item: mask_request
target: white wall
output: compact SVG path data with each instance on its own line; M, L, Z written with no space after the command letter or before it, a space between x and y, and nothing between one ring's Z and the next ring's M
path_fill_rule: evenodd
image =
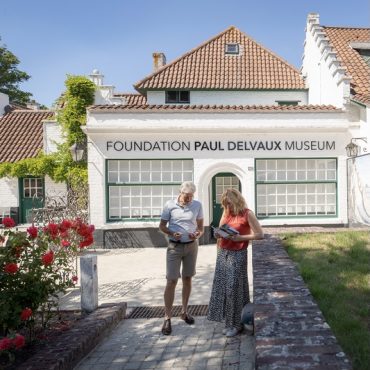
M63 141L61 129L60 125L55 121L44 121L43 124L43 148L46 154L49 154L57 151L57 144L59 144Z
M19 205L19 195L18 178L11 178L3 177L5 178L0 178L0 207L18 207Z
M349 204L350 208L349 217L350 222L354 224L363 224L370 225L370 155L365 155L353 159L349 159L348 165L349 187L350 200Z
M306 104L308 100L307 91L190 91L190 105L208 105L206 104L214 105L277 105L277 101L299 101L299 105ZM148 104L159 105L165 104L165 91L147 91L147 98Z
M90 219L90 223L97 227L105 224L106 212L105 179L105 158L100 152L99 148L88 138L88 166L89 188L90 210L89 208Z
M142 222L122 222L106 223L105 163L105 159L176 158L194 158L194 181L198 189L196 196L204 204L205 218L205 226L209 225L211 212L209 187L213 176L220 172L232 172L238 177L242 185L242 190L250 207L254 209L255 194L254 163L254 158L338 157L338 216L333 218L295 218L262 220L263 225L290 224L343 224L347 222L346 163L345 146L348 142L348 132L315 132L305 133L304 139L310 141L321 140L326 141L335 140L335 148L321 151L313 151L287 150L282 143L286 141L298 141L302 139L302 134L298 132L272 133L250 133L246 131L238 134L221 132L204 133L200 136L190 130L181 132L181 137L179 134L164 132L155 134L123 133L90 134L89 141L89 171L90 193L90 221L98 228L123 228L158 227L158 223ZM107 150L107 141L119 141L123 142L142 141L169 141L188 140L191 144L191 150L172 151L168 150L144 151L127 151ZM244 141L248 142L254 140L265 142L282 142L281 150L251 150L247 149L235 150L227 150L227 141ZM197 140L219 146L217 150L194 150L194 144Z
M63 197L66 195L67 191L67 187L65 183L55 183L50 177L46 176L45 179L45 195L51 197Z
M307 24L302 69L302 73L306 78L306 84L309 89L308 100L308 104L323 104L327 105L331 104L338 107L342 108L350 96L350 79L345 76L345 71L340 65L337 54L333 50L328 41L325 34L325 30L319 25L319 20L318 16L309 16Z

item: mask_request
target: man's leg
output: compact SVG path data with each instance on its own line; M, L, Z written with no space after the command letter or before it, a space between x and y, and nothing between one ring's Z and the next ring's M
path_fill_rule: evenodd
M165 289L164 295L165 311L165 319L171 319L172 313L172 309L174 300L175 290L177 284L177 280L172 280L168 279L167 282Z
M187 313L187 308L192 286L192 277L182 277L183 288L182 289L182 312L183 314Z

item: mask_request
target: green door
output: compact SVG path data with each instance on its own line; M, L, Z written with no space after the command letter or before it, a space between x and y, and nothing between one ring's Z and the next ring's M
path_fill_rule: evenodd
M219 173L212 178L212 199L213 213L212 226L218 226L222 215L223 209L222 211L220 200L223 193L225 189L229 188L233 188L241 190L241 185L239 179L234 174L230 173Z
M20 209L21 213L20 217L21 223L32 223L32 208L42 208L44 201L44 179L40 177L28 177L19 179L20 199Z

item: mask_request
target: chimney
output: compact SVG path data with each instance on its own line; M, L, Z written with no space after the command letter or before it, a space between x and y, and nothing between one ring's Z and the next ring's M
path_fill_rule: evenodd
M307 19L307 23L310 24L317 24L321 23L319 21L319 14L317 13L309 13Z
M39 110L40 108L40 104L38 103L34 100L30 100L26 105L28 109L35 110Z
M7 113L6 110L6 108L9 104L9 99L8 95L0 92L0 118L3 114Z
M157 71L166 64L166 58L164 53L158 52L158 53L156 52L152 54L153 56L153 69L155 73Z
M98 71L100 70L94 69L92 73L89 76L91 81L97 86L102 86L103 84L103 79L104 75L103 75Z

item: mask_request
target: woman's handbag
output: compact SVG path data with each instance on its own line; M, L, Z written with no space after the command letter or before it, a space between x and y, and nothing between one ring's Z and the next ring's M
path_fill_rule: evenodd
M252 335L254 335L254 304L252 303L247 303L243 308L241 315L241 322L246 330L250 332L251 332Z

